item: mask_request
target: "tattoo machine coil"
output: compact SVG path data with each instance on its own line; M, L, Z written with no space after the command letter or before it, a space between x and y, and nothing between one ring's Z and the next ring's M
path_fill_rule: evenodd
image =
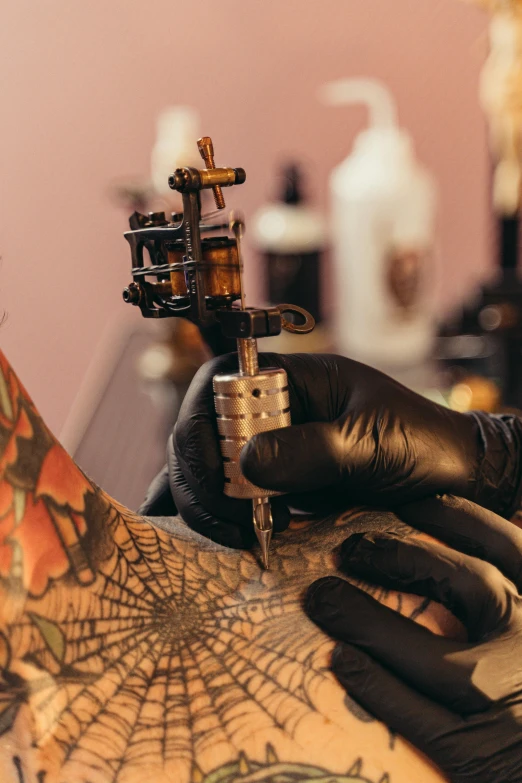
M213 380L216 414L225 474L224 493L231 497L252 500L254 529L260 545L264 568L268 568L273 523L269 497L280 494L254 486L241 473L239 458L244 444L258 433L289 426L291 422L287 375L283 369L258 369L257 338L277 335L284 329L296 333L309 333L316 323L308 312L296 306L286 304L261 309L246 307L243 281L242 240L244 221L237 214L229 213L224 221L218 217L226 207L222 188L244 184L247 175L242 168L215 167L212 139L203 136L197 143L206 168L200 170L192 167L178 168L169 178L169 186L182 195L183 213L172 215L168 221L163 211L146 216L136 212L129 219L131 231L124 234L131 247L133 281L123 292L124 301L139 307L145 318L185 317L201 328L219 327L224 338L237 340L239 373L216 375ZM217 211L206 215L201 213L201 192L212 188ZM301 320L297 324L286 318L285 313ZM145 250L151 262L146 262Z

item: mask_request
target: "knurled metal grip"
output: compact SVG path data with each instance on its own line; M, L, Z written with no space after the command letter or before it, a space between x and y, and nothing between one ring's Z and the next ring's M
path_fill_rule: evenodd
M281 369L267 369L253 376L237 374L216 375L213 380L218 429L224 466L225 480L224 493L231 497L245 499L276 496L281 493L256 487L242 475L239 462L240 454L243 447L253 436L259 433L290 426L291 422L287 373Z

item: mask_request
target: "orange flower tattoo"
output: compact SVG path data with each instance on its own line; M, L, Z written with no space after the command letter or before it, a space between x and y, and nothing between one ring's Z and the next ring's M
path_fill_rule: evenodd
M19 383L12 369L0 351L0 578L16 582L33 596L41 595L46 589L50 580L59 579L71 570L80 583L88 584L95 578L81 541L87 530L86 517L86 497L96 490L45 427L26 392Z

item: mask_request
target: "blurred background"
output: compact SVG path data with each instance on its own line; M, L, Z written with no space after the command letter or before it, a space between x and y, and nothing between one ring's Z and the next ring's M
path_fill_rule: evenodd
M0 32L2 119L0 130L0 306L9 314L0 334L1 345L50 426L86 470L120 500L134 507L163 459L165 438L193 372L211 353L194 329L147 322L121 299L121 291L130 281L130 250L123 236L131 212L178 211L181 203L160 184L175 166L196 163L198 136L212 135L217 164L244 167L247 183L227 193L227 204L246 215L245 260L248 304L262 304L287 294L319 316L320 328L302 343L279 341L275 350L333 350L374 364L446 404L494 409L517 406L520 392L517 275L519 187L520 52L518 2L478 5L454 0L279 0L184 3L167 0L73 3L62 0L19 0L4 4Z

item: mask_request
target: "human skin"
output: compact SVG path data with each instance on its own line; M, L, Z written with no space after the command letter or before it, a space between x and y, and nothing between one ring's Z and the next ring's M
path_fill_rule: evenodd
M121 506L88 480L49 432L4 356L0 351L0 770L3 783L280 783L314 780L320 783L432 783L443 779L430 763L353 703L328 670L333 643L307 617L302 607L305 590L313 580L336 572L336 548L353 531L391 529L411 534L391 513L354 510L334 518L296 521L272 543L270 572L260 568L258 553L230 550L192 532L180 518L144 519ZM442 608L421 598L379 590L373 592L381 601L437 631L458 633L458 626Z

